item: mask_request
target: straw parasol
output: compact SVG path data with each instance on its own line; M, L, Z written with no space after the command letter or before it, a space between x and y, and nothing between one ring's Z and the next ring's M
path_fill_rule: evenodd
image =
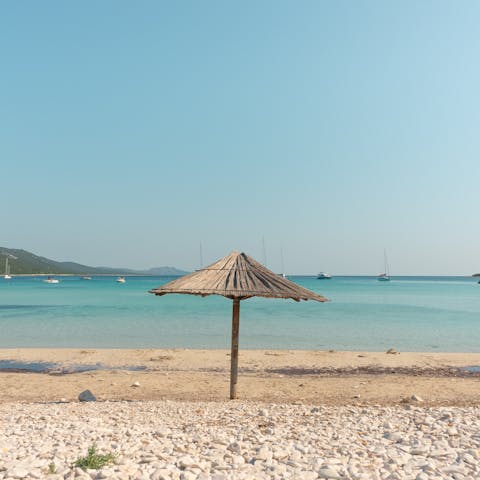
M204 297L210 295L220 295L233 300L232 325L230 399L235 399L237 395L238 349L240 301L256 296L270 298L292 299L298 302L302 300L315 300L321 302L327 301L326 298L300 286L274 273L258 262L245 254L234 251L229 255L207 267L170 282L149 292L159 296L167 294L183 294L198 295Z

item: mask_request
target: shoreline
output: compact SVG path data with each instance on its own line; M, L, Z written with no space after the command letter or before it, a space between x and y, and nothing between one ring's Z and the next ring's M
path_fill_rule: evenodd
M399 405L407 403L416 395L425 406L480 406L480 372L460 370L464 367L480 367L480 353L451 353L405 352L394 354L377 352L276 350L240 350L238 391L240 401L268 402L292 404L298 402L319 405ZM230 366L230 352L225 350L159 349L83 349L11 348L0 350L0 365L7 360L21 362L48 362L51 368L44 373L0 371L0 403L77 401L79 392L89 389L102 401L143 401L168 400L225 402L228 397Z

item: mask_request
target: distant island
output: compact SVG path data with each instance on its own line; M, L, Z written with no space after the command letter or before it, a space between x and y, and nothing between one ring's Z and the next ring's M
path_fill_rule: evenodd
M7 258L11 275L18 275L48 274L61 275L141 275L164 276L181 276L190 272L168 266L156 267L145 270L136 270L123 268L99 267L92 267L73 262L60 262L36 255L23 249L15 249L0 247L0 273L2 273Z

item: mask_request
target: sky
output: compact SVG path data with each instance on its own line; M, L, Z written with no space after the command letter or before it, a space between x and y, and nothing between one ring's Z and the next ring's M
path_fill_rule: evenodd
M144 268L167 265L189 270L199 268L201 243L204 266L234 250L244 251L278 272L282 270L281 251L286 274L379 274L383 269L383 253L386 248L391 275L467 275L480 271L479 239L480 121L480 3L475 1L364 1L278 0L132 1L113 0L72 2L27 0L20 2L0 1L0 155L1 174L0 246L24 249L59 261L76 261L87 265Z

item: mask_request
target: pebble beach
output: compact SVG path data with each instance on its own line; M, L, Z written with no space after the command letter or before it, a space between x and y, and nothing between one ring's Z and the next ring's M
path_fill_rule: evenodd
M235 401L229 402L145 402L62 403L46 404L0 404L1 431L0 436L0 479L124 479L147 480L311 479L414 480L441 479L472 480L480 478L480 407L457 408L453 407L430 408L414 405L391 407L377 407L347 406L335 407L298 404L271 404ZM94 444L99 452L112 454L113 462L99 469L82 469L73 465Z

